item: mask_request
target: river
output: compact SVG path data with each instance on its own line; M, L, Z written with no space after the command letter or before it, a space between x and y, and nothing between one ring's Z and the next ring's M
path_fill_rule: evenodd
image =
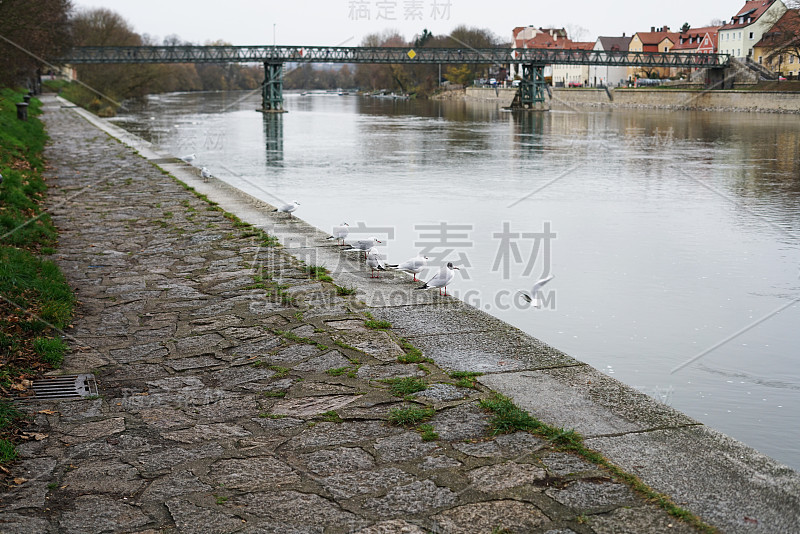
M389 243L384 250L393 264L411 257L424 248L434 264L448 258L462 268L450 289L454 294L600 370L799 470L800 464L800 125L799 116L749 113L680 112L645 110L555 110L545 113L511 114L490 103L408 101L351 96L286 94L286 115L263 115L254 111L261 104L259 95L240 93L186 93L154 96L129 106L114 122L180 156L191 153L217 177L269 202L299 200L298 216L325 230L346 220L363 237L373 234ZM544 287L542 308L532 309L514 295L519 289L529 289L537 278L551 274L556 277Z

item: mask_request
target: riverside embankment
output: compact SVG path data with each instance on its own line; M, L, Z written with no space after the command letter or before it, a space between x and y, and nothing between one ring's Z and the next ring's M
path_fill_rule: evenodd
M583 106L607 109L622 108L738 112L800 113L800 92L759 91L743 90L717 90L711 91L695 90L629 88L606 89L582 88L552 88L546 97L548 105L553 109L567 109L572 106ZM453 91L446 93L450 99L464 99L470 101L494 101L505 107L510 106L517 89L468 88L464 92Z
M269 206L217 181L203 182L195 170L100 119L49 101L44 116L54 142L48 153L57 187L52 201L55 221L62 233L58 261L78 292L81 305L64 371L98 370L102 397L82 401L33 404L42 440L22 446L21 485L4 497L3 532L174 529L179 531L326 532L489 532L502 528L519 532L679 532L692 530L646 501L612 474L523 431L491 438L493 416L476 403L499 391L548 424L582 432L587 444L726 532L792 532L800 521L800 478L797 473L457 300L415 290L406 277L387 274L374 281L356 258L343 256L327 235L300 220L271 213ZM393 408L428 408L430 430L385 424ZM419 380L426 388L405 402L389 390L394 378ZM312 264L330 267L337 285L357 290L354 296L341 295L334 285L308 276ZM408 363L401 335L434 362ZM452 376L451 371L484 372L473 389ZM265 247L257 232L238 219L270 232L285 246ZM173 181L159 167L219 204L212 207ZM391 322L391 330L375 330L366 324L362 300L374 319ZM98 127L137 150L142 157L101 134Z

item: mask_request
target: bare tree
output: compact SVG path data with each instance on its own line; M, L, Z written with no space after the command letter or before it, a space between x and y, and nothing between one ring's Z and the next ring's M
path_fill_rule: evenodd
M767 64L780 71L782 64L787 62L800 63L800 9L795 7L786 11L783 15L773 22L772 28L762 36L761 44L769 51L766 58ZM800 2L786 2L793 5L797 6Z
M22 82L35 76L38 68L46 71L47 67L37 58L52 59L58 56L70 46L69 17L72 7L70 0L1 0L0 5L0 35L5 39L0 39L0 84L9 85Z

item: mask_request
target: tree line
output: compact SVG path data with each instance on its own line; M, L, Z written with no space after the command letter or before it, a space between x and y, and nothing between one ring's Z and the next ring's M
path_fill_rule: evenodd
M310 65L302 65L288 72L285 78L285 86L290 89L314 89L357 88L363 90L381 90L396 91L424 96L431 94L443 80L464 86L481 77L489 77L489 73L501 67L488 64L442 65L441 80L439 66L426 64L412 65L404 64L390 65L370 64L344 65L341 69L321 68ZM445 36L435 36L426 29L411 40L407 40L397 32L390 30L365 36L360 46L373 47L398 47L418 50L422 48L490 48L511 46L488 30L461 25Z
M50 70L41 58L57 57L75 46L164 46L192 45L176 36L169 36L160 42L139 33L118 13L104 8L75 10L70 0L0 0L0 44L0 86L24 85ZM250 90L259 88L264 76L262 65L197 63L193 64L131 64L75 65L79 84L57 82L50 85L63 91L66 97L101 115L113 115L119 102L149 94L179 91ZM441 75L438 65L381 65L360 64L329 68L306 65L288 68L284 81L286 89L342 89L385 90L429 95L445 80L455 84L467 85L475 78L487 76L493 66L488 64L462 65L442 65ZM362 40L361 46L380 47L384 46L418 48L487 48L507 46L489 30L459 26L447 36L435 36L426 30L409 40L393 30L369 35ZM217 40L206 45L228 45Z

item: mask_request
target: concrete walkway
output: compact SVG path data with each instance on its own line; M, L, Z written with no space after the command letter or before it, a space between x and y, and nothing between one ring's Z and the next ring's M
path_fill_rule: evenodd
M526 433L488 437L489 415L476 405L493 387L548 423L581 431L590 445L727 532L796 532L800 519L798 474L456 300L418 291L400 274L374 281L353 256L346 257L319 232L299 220L273 216L263 205L217 182L203 183L191 167L172 161L105 123L92 121L135 144L144 159L53 99L45 99L45 121L53 141L47 155L52 167L51 211L62 235L56 259L75 288L81 303L63 373L96 372L102 395L94 400L28 403L37 414L34 431L47 437L22 445L15 475L27 480L3 496L0 532L447 532L514 532L585 533L694 531L591 464ZM280 237L286 248L263 247L255 238L161 172L152 161L213 198L226 209ZM390 410L410 406L432 407L437 411L428 422L439 437L426 442L416 424L405 428L386 423ZM336 284L359 288L356 296L339 296L334 285L310 279L304 265L325 265L335 271ZM409 400L393 395L384 379L414 377L429 385ZM402 364L398 334L407 338L436 364ZM477 388L457 387L446 370L486 371ZM365 327L362 300L374 317L394 323L390 333Z

